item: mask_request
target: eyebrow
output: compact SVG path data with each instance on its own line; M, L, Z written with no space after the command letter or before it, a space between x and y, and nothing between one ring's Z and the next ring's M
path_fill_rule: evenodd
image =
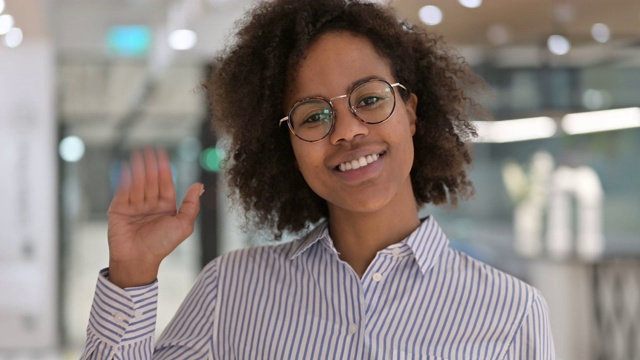
M385 80L381 77L377 76L373 75L374 76L370 76L360 79L357 80L348 86L346 90L346 94L349 94L353 89L362 84L371 80Z
M345 89L345 93L337 96L346 95L348 95L353 89L362 84L371 80L377 79L378 80L383 80L387 81L387 80L380 76L375 75L371 75L357 80L353 82ZM325 97L318 94L315 95L305 96L297 99L293 101L294 104L305 99L308 99L318 97L325 98Z

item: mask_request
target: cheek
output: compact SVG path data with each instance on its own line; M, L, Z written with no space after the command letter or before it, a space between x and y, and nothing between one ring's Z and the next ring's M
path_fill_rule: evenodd
M326 187L327 181L326 177L324 175L325 168L323 164L323 159L320 151L315 151L310 147L299 146L299 147L293 146L296 163L297 170L301 173L307 184L315 193L322 197L323 190L322 189Z
M402 129L402 130L396 133L396 142L398 145L402 154L402 159L405 161L401 161L403 168L408 167L412 168L415 154L414 153L415 149L414 148L413 136L414 134L413 127L408 122Z
M303 158L303 155L300 154L301 150L296 138L291 134L289 134L291 147L293 151L294 159L294 165L299 171L300 169L300 160L298 160Z
M292 138L290 139L294 156L294 160L296 168L300 169L300 163L299 159L303 158L302 157L301 153L300 155L300 150L298 146L296 146L296 142L294 138Z
M316 168L317 159L314 159L314 152L307 147L303 146L296 146L297 142L293 142L293 149L295 160L295 166L302 174L308 182L309 178L313 178L312 174L314 171L315 166Z
M319 158L313 156L313 153L309 153L305 154L296 154L296 162L298 170L299 170L308 182L312 181L318 177L322 168L321 161Z

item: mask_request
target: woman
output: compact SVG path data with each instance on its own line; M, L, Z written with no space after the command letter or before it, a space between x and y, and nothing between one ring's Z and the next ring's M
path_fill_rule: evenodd
M467 94L479 82L462 60L449 54L440 40L396 19L388 10L375 5L342 0L282 0L259 4L246 17L230 50L219 58L219 66L207 83L215 113L213 126L230 138L229 181L253 222L276 232L302 232L310 223L315 226L296 242L241 250L217 258L206 266L182 306L154 347L157 277L159 263L191 233L197 213L202 184L191 186L178 212L166 153L149 149L132 155L131 176L125 175L109 211L110 262L99 278L83 358L226 359L554 359L545 301L534 288L448 247L448 240L433 218L419 219L418 208L427 203L440 204L470 195L472 188L465 169L472 160L464 142L475 134L467 113L477 105Z

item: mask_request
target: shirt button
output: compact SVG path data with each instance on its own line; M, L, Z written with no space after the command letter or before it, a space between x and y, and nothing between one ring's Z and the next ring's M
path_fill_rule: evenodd
M358 328L359 327L355 324L351 324L349 327L349 333L351 334L355 334L357 332Z
M378 273L374 273L372 277L373 281L378 282L381 280L382 280L382 274Z
M136 310L134 315L136 319L137 318L141 318L143 315L143 311L141 310Z
M115 320L119 323L123 323L124 321L124 316L120 313L115 313L114 316Z
M399 248L395 248L392 250L392 254L397 257L398 256L400 255L400 250Z

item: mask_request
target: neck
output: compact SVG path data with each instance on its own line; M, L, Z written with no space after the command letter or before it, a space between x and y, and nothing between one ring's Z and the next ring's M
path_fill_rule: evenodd
M413 192L400 192L393 200L391 204L375 212L360 213L343 209L339 209L330 207L329 216L329 230L335 246L340 255L341 259L349 263L361 278L371 262L379 251L393 244L401 241L409 235L419 226L420 222Z

